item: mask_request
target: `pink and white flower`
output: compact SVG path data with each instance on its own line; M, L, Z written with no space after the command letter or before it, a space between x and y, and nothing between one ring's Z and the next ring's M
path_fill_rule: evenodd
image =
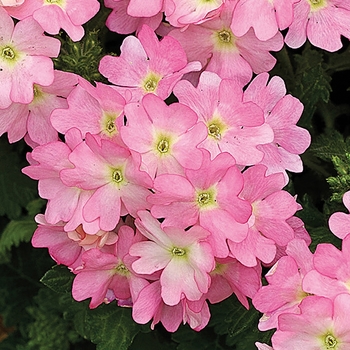
M337 0L301 0L294 6L294 18L285 37L285 43L292 48L298 48L302 46L308 37L311 44L315 46L334 53L342 47L341 36L344 36L350 40L350 7L348 2Z
M60 40L45 36L43 30L37 22L32 18L28 18L19 22L15 26L12 19L3 8L0 7L0 78L1 83L0 106L0 110L9 107L12 102L27 104L33 100L34 96L33 84L45 86L51 85L54 79L54 73L53 64L50 57L57 57L60 49Z
M28 17L33 17L37 23L38 22L45 32L53 35L58 34L61 28L66 31L66 32L73 41L79 41L84 35L84 29L82 25L92 18L99 11L100 5L97 0L27 0L20 6L7 8L7 10L10 15L15 18L21 20Z
M307 350L326 349L348 350L350 346L350 328L348 320L348 316L350 311L350 295L346 294L340 294L333 301L324 297L314 296L308 296L301 302L300 309L300 314L292 314L286 313L279 316L278 328L272 338L273 350L290 350L303 349Z
M101 73L112 83L117 86L119 92L121 92L128 102L138 102L144 94L153 93L165 99L171 94L173 87L182 77L186 73L200 70L201 66L199 62L194 62L188 63L186 55L178 41L171 37L165 36L160 42L152 29L145 24L138 34L138 38L129 35L123 42L121 46L121 54L119 57L111 56L106 56L101 59L99 69ZM129 97L131 92L132 98Z
M209 232L199 226L194 226L186 231L176 227L167 227L161 228L160 224L148 211L138 211L138 217L135 221L135 225L148 240L133 244L130 249L130 255L140 257L132 265L134 271L140 274L152 274L157 271L161 271L160 277L161 293L161 297L165 304L172 306L177 305L183 297L192 301L197 301L207 292L210 285L210 277L209 273L214 269L215 265L214 258L211 247L207 240Z
M184 174L184 168L189 169L198 169L202 163L202 151L196 147L206 138L206 126L202 123L197 123L198 116L188 107L179 103L174 103L168 106L161 98L152 94L149 94L144 96L140 104L133 103L129 104L125 107L125 113L127 117L127 125L121 128L121 133L122 139L130 149L140 154L142 159L141 170L145 171L153 178L163 173L180 174Z

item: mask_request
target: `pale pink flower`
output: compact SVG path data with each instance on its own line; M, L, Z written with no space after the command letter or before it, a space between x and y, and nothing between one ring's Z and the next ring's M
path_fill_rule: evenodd
M6 132L11 143L23 138L27 132L32 142L37 145L41 145L49 142L58 140L58 136L57 132L50 123L50 115L53 110L57 108L67 108L66 98L78 81L77 76L71 73L60 71L54 71L55 77L53 83L47 87L34 84L34 98L29 104L13 103L6 109L0 109L0 135Z
M277 76L272 77L268 83L269 73L262 73L257 76L249 85L244 93L243 101L247 102L251 101L255 103L263 109L266 123L273 129L274 135L273 141L269 144L258 145L258 149L264 153L264 157L259 163L268 167L267 175L274 173L282 172L285 177L285 185L289 180L286 170L294 172L301 172L303 168L302 162L299 154L303 153L309 146L311 142L311 138L308 131L296 125L300 118L303 110L303 105L298 99L290 95L286 95L286 88L283 80Z
M157 323L161 322L168 332L175 332L181 323L185 324L188 323L191 328L198 331L204 328L208 323L210 316L210 312L207 304L203 297L198 301L191 301L184 298L176 305L172 306L165 304L161 296L161 286L160 281L155 281L144 288L139 294L133 305L132 314L134 320L138 323L145 324L152 319L151 327L152 331Z
M336 212L331 215L329 219L329 227L333 234L337 236L338 238L343 239L350 233L350 214L348 214L341 212ZM348 211L350 211L350 190L343 195L343 202Z
M24 3L25 0L0 0L0 6L18 6Z
M121 55L118 57L110 56L106 56L101 59L99 70L109 81L118 87L118 90L124 94L132 92L132 98L130 102L137 102L146 94L151 93L156 94L165 100L171 93L174 85L181 79L184 74L194 70L200 70L201 66L199 62L195 62L187 63L186 55L178 41L166 35L160 42L152 29L145 24L138 34L138 38L129 35L123 42L121 46Z
M201 166L202 160L202 152L197 147L206 137L206 126L202 123L197 123L198 116L188 107L179 103L175 103L168 105L159 97L152 94L149 94L143 97L141 104L132 103L127 105L125 109L125 113L127 117L127 125L121 128L121 133L122 139L129 148L139 153L142 159L141 170L145 171L153 178L163 173L184 174L184 168L189 169L197 169Z
M297 216L293 216L286 220L286 221L289 226L294 230L294 238L304 240L308 247L311 243L311 238L309 234L305 228L304 222L299 218ZM275 258L269 263L264 263L265 266L269 266L269 267L276 263L281 257L287 255L286 250L287 252L287 246L284 246L276 245L277 249ZM299 210L303 209L302 208L298 203L298 210Z
M174 89L174 93L180 102L192 108L197 114L199 118L198 120L204 122L208 130L208 136L199 146L206 149L210 152L212 158L223 152L229 152L236 160L237 164L242 165L252 165L261 161L264 155L261 151L258 150L258 145L269 143L273 140L273 133L271 127L264 123L263 110L251 101L247 103L243 101L243 91L241 85L235 81L227 79L221 80L215 73L209 72L203 72L200 77L199 83L196 88L189 82L184 80L177 83Z
M73 282L72 293L74 299L80 301L91 297L90 308L95 308L104 302L107 303L112 299L121 300L123 304L125 300L134 298L138 295L140 291L148 285L148 281L143 277L136 274L132 268L132 263L137 259L130 256L128 252L131 245L139 241L141 237L137 235L135 236L133 230L127 226L121 226L118 232L118 240L114 246L113 250L109 249L109 252L105 252L101 249L93 248L84 252L82 256L83 268L75 270L76 276Z
M215 18L199 25L191 25L185 30L176 29L171 31L169 35L175 38L180 42L186 53L189 61L200 61L205 70L217 73L222 78L238 79L242 87L250 81L253 72L256 73L266 72L272 69L276 62L276 60L268 51L279 51L283 45L283 37L279 32L269 40L265 41L261 41L257 39L252 29L242 36L235 36L231 31L230 27L234 2L230 1L224 4L220 17Z
M255 343L255 344L258 350L275 350L272 347L266 344L258 342Z
M247 33L250 28L254 29L255 34L259 40L265 41L275 36L278 31L286 29L292 22L293 18L293 5L300 0L275 0L271 1L265 0L239 0L234 9L231 28L234 34L239 37Z
M256 309L264 313L259 322L258 328L262 331L278 327L278 316L285 313L300 313L299 304L308 294L303 289L302 282L305 275L313 269L312 254L306 245L305 241L299 239L295 239L288 244L287 251L288 255L280 258L265 276L269 284L260 289L253 298L253 304Z
M297 350L301 349L306 350L326 349L347 350L350 348L350 328L348 320L350 309L350 295L346 294L341 294L336 297L334 301L323 297L315 296L308 296L300 304L301 314L284 314L279 316L278 328L272 337L273 350Z
M98 135L102 138L109 139L117 142L120 137L119 133L120 129L124 122L123 119L124 113L123 113L125 102L124 98L110 86L98 82L95 87L85 80L80 77L79 83L67 97L68 106L65 108L57 108L51 115L50 120L57 131L64 134L70 129L74 127L80 130L84 138L87 132L93 135Z
M37 22L32 18L28 18L19 22L14 26L13 20L1 6L0 9L0 78L1 84L0 105L0 109L8 108L12 102L25 104L30 103L34 97L33 83L45 86L52 84L54 77L53 63L50 57L57 57L60 49L60 40L43 35L43 30Z
M285 246L294 238L294 230L286 221L295 214L298 207L295 198L286 191L281 190L284 186L284 176L280 173L267 176L266 173L267 168L261 165L257 165L249 168L243 172L244 186L239 197L249 202L252 207L252 214L248 222L249 226L248 236L241 242L232 242L228 239L228 244L233 256L246 266L255 266L258 258L265 263L270 263L276 255L276 245Z
M234 159L227 153L222 153L212 160L208 152L203 152L203 162L201 168L197 170L185 170L185 176L166 174L157 176L154 182L155 194L151 195L146 199L152 204L151 213L156 217L164 219L161 227L176 226L184 228L198 223L212 234L208 239L213 248L214 256L223 258L228 256L229 252L227 244L228 239L239 243L246 237L248 228L247 221L251 214L251 205L246 201L237 197L243 186L243 177L235 163Z
M313 259L314 265L314 269L309 272L304 278L303 287L306 292L333 299L339 294L344 293L350 294L350 288L349 284L350 278L350 236L346 236L342 242L342 249L341 251L332 245L326 243L318 244Z
M176 227L165 227L162 229L159 222L146 211L139 211L135 224L142 234L150 240L136 243L130 247L130 255L140 257L132 264L133 270L140 274L151 274L157 271L161 271L160 277L161 293L161 297L165 304L172 306L177 305L183 297L193 301L199 300L208 290L210 283L210 277L209 273L214 269L215 265L214 258L210 244L206 240L210 233L199 226L193 226L189 230L185 231Z
M166 20L172 25L176 27L183 27L191 23L198 24L202 22L210 19L218 15L225 0L202 1L192 0L164 0L164 11L166 16Z
M74 270L76 268L80 267L82 263L81 256L83 251L95 248L101 248L105 245L111 245L115 244L118 238L116 232L99 231L95 234L88 234L83 230L82 226L77 227L74 231L64 232L64 225L66 223L61 222L55 225L48 224L43 214L39 214L34 218L38 224L38 227L34 233L31 241L33 246L37 248L42 247L48 248L51 257L59 264L63 264Z
M62 181L66 186L92 192L90 197L82 209L82 214L85 219L90 222L98 219L101 230L109 231L114 229L120 219L121 215L130 214L135 217L138 210L149 208L146 199L152 186L152 180L146 173L138 170L140 163L140 158L132 155L128 149L118 145L108 140L87 134L84 142L80 143L69 155L69 159L75 168L63 169L60 173L60 177Z
M298 48L302 46L308 37L311 44L315 46L331 52L337 51L343 46L341 40L342 35L350 40L350 6L348 2L340 0L301 0L294 6L294 18L285 37L285 41L288 46L292 48Z
M154 30L156 30L160 24L162 20L163 16L162 12L154 12L158 10L156 9L151 16L146 16L146 14L150 14L155 5L156 5L157 1L147 2L136 0L137 1L123 0L104 0L104 3L107 8L111 8L113 11L109 15L106 21L106 25L111 31L116 32L120 34L130 34L134 32L138 33L141 29L144 24L148 25L148 26ZM129 9L143 11L141 16L135 16L129 13ZM136 3L137 7L131 6ZM161 3L164 0L160 0ZM139 6L142 4L143 6Z
M53 35L58 34L61 28L66 31L66 32L73 41L79 41L84 35L84 29L82 25L92 18L98 12L100 5L97 0L26 0L21 6L13 7L7 9L8 13L13 17L20 20L31 16L38 22L45 32Z
M205 296L210 302L211 304L220 302L234 293L240 302L249 310L249 305L247 297L252 298L257 292L261 286L261 269L260 265L253 267L246 267L234 258L229 257L224 259L216 259L216 265L214 270L210 273L211 277L211 286Z

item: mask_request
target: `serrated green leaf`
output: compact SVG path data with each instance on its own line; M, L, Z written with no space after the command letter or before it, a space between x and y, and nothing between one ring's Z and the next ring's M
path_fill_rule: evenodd
M131 311L132 310L118 307L114 304L109 305L103 305L100 307L87 313L86 323L89 330L91 341L97 345L97 350L108 350L112 349L117 350L127 350L131 344L134 338L139 331L139 326L132 320Z
M226 335L226 345L232 346L238 343L243 339L248 341L245 335L250 333L257 329L258 321L260 317L260 313L252 307L248 310L244 308L242 304L233 295L231 297L218 304L212 305L211 308L212 318L209 323L209 326L214 326L215 333L223 335ZM257 339L251 338L249 342L251 347Z
M331 77L326 70L324 64L323 56L322 52L313 49L309 46L307 46L301 55L295 55L294 58L297 65L295 76L295 82L293 91L293 95L299 98L304 105L304 111L301 119L299 125L309 127L311 124L311 120L315 112L319 102L328 102L330 97L331 87L330 83Z
M32 217L20 220L13 220L7 225L0 238L0 254L4 253L8 250L10 250L13 246L18 247L21 242L29 242L37 226Z
M59 293L70 293L72 288L72 283L74 278L74 274L72 274L66 266L60 265L54 265L51 270L47 271L40 281L45 285L51 289Z
M21 218L17 220L13 220L8 223L5 228L0 238L0 256L4 256L12 247L18 247L21 242L29 242L37 226L34 220L34 215L38 213L42 207L45 202L41 199L37 199L28 203L27 207L28 215Z

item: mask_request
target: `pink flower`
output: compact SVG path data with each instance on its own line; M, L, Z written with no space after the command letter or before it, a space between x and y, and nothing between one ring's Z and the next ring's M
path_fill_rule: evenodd
M103 57L100 63L99 70L110 82L118 86L118 90L124 94L132 92L132 97L131 101L139 101L144 94L153 93L165 99L169 96L176 82L180 80L184 74L194 70L201 70L201 65L197 62L187 63L186 55L181 46L176 40L166 35L160 42L152 29L145 24L140 31L137 38L133 36L128 36L123 42L121 46L121 53L120 57L108 56Z
M153 216L164 219L162 226L176 226L184 228L198 223L212 234L208 239L212 245L215 257L228 257L229 251L226 241L229 239L236 242L240 242L246 237L248 228L247 221L251 213L251 205L247 202L237 197L243 186L243 178L233 159L229 154L223 153L211 160L208 152L204 152L202 167L197 170L185 170L185 176L166 174L157 176L154 182L155 193L146 199L153 204L151 211Z
M109 15L106 21L106 25L111 31L116 32L120 34L130 34L134 32L138 33L141 29L144 24L148 25L148 26L154 30L156 30L161 22L163 16L162 12L155 12L157 9L154 11L155 15L149 16L145 16L148 14L155 8L157 1L152 1L151 3L142 1L118 0L104 0L104 5L108 8L114 9ZM132 17L135 16L129 13L129 8L134 10L143 11L143 14L140 16ZM137 7L131 6L136 3ZM146 6L140 6L141 4Z
M166 16L166 20L172 25L176 27L183 27L191 23L198 24L211 18L219 14L221 10L221 7L225 0L204 1L200 2L195 0L164 0L164 11Z
M266 275L266 279L269 284L260 289L253 298L253 304L256 309L264 313L259 322L258 328L262 331L278 327L277 326L279 315L283 314L300 313L298 305L308 295L303 288L302 282L305 275L313 269L312 254L307 247L304 240L297 239L292 241L288 244L287 252L288 256L281 257L278 261L269 271Z
M84 252L82 256L83 268L75 271L77 274L73 282L72 293L74 299L80 301L91 297L90 308L95 308L104 302L108 303L109 299L115 299L123 301L138 295L140 291L148 285L147 280L141 276L137 275L132 268L132 262L137 259L131 257L128 253L130 246L139 240L140 236L135 236L133 230L127 226L121 226L118 232L118 240L111 252L105 252L101 249L93 248Z
M255 103L243 101L243 93L241 85L235 81L227 79L221 80L216 74L209 72L203 72L200 77L199 83L196 89L190 82L184 80L177 83L174 89L174 93L180 102L190 107L197 113L199 120L204 122L208 130L208 136L199 146L206 149L210 152L212 158L223 152L228 152L234 157L239 165L252 165L257 163L263 159L263 153L256 148L261 144L270 143L273 139L273 133L270 127L264 123L263 111Z
M346 350L350 348L350 328L348 320L348 316L350 311L350 295L346 294L341 294L336 297L334 301L323 297L315 296L309 296L304 299L300 306L301 314L284 314L279 316L279 321L278 328L272 338L272 343L274 350L292 350L301 349L305 350L328 349Z
M0 135L6 132L11 143L23 138L27 132L31 141L38 145L41 145L49 142L58 140L58 136L57 132L50 123L50 114L56 108L67 108L66 98L76 84L78 80L75 74L59 71L54 71L55 78L52 84L46 87L34 84L34 99L28 104L12 103L8 108L0 110Z
M294 197L287 192L282 190L284 186L284 178L282 174L274 174L266 176L266 167L261 165L257 165L249 168L243 172L244 186L239 197L249 202L253 208L251 216L249 220L249 229L247 238L241 242L233 242L229 240L228 242L232 255L242 263L247 266L255 266L258 258L265 263L270 263L276 255L276 245L285 246L294 238L294 230L286 221L295 214L298 206Z
M306 292L333 299L339 294L344 293L350 294L350 289L348 284L350 280L350 235L344 238L342 245L342 251L339 251L337 248L330 244L323 243L318 245L314 254L314 269L309 272L305 277L303 283L303 287Z
M84 138L87 133L94 135L98 135L102 138L109 139L117 142L120 137L119 133L121 125L123 125L123 121L125 100L121 95L110 86L100 83L96 83L96 88L80 77L79 83L69 95L67 98L68 106L63 109L59 108L53 111L50 118L53 126L61 133L65 134L70 129L74 127L80 130Z
M273 129L274 135L273 141L269 144L263 144L258 146L259 151L264 152L264 156L260 163L268 167L267 175L274 173L283 172L286 184L289 180L285 170L296 172L302 172L303 166L299 154L303 153L310 145L311 139L309 132L307 130L297 126L296 124L301 116L304 107L298 99L290 95L286 95L286 88L283 80L279 77L274 75L268 83L269 76L266 72L257 76L249 85L244 94L243 102L252 101L263 109L266 123Z
M166 227L162 229L159 222L151 216L150 212L144 211L138 211L139 218L135 220L135 224L142 234L150 240L136 243L130 247L130 255L140 257L132 265L133 269L140 274L151 274L157 271L161 271L160 279L161 289L161 297L165 304L172 306L177 305L183 297L193 301L199 300L203 294L207 292L210 284L210 277L209 273L214 269L215 264L211 246L206 240L210 233L199 226L194 226L187 231L174 227Z
M323 49L332 52L339 50L342 46L341 35L345 36L346 38L350 39L350 8L348 3L340 0L302 0L295 4L294 11L294 18L285 37L285 41L288 46L292 48L298 48L302 46L308 38L312 45Z
M157 323L161 322L168 332L175 332L178 328L181 322L184 324L188 323L192 329L198 331L204 328L208 323L210 316L209 307L202 297L199 301L190 301L185 298L181 299L177 305L171 306L164 303L161 297L161 286L160 281L156 281L145 287L139 294L133 306L132 315L134 320L138 323L145 324L153 318L151 325L152 331Z
M216 265L214 270L210 273L211 277L211 285L208 292L205 296L212 304L220 302L229 297L233 292L240 302L249 310L249 305L247 297L252 298L257 292L261 286L261 267L258 265L252 268L243 265L235 259L229 257L224 259L216 259Z
M152 187L152 181L146 173L138 170L140 163L140 159L135 156L133 157L128 149L118 145L108 140L100 139L87 133L85 141L81 143L69 154L69 159L75 168L63 169L60 173L60 177L66 186L73 188L81 189L85 191L92 191L90 197L82 209L82 214L85 219L90 222L98 219L100 228L102 230L108 231L113 230L119 221L121 215L125 215L128 213L135 217L138 210L149 208L146 199L149 193L148 189Z
M333 213L329 219L329 225L330 229L338 238L343 239L350 233L350 214L348 214L341 212L335 212L337 213ZM350 190L343 195L343 202L348 211L350 211Z
M0 0L0 6L18 6L22 4L25 0Z
M22 169L22 172L34 179L39 180L38 188L40 197L48 200L46 208L45 217L48 223L54 225L61 221L66 222L65 228L66 232L74 230L81 224L83 224L84 231L89 233L94 234L100 230L98 221L88 222L82 217L82 208L91 196L91 191L85 191L75 187L66 186L62 181L60 177L60 172L65 169L69 168L73 168L73 164L68 159L70 154L75 147L82 142L81 135L77 129L72 129L65 135L66 143L60 141L52 142L41 146L37 146L28 157L31 165Z
M18 22L15 27L12 19L3 8L0 7L0 79L1 83L0 106L0 110L9 107L12 102L27 104L33 100L34 96L33 83L47 87L54 81L54 75L53 64L50 57L57 57L60 49L60 43L58 39L52 38L44 35L43 30L37 22L32 17Z
M168 106L161 98L152 94L149 94L143 97L141 104L132 103L126 106L125 111L127 118L127 125L121 128L121 135L123 140L128 147L141 155L142 160L141 169L147 172L152 178L164 173L183 174L184 168L191 169L197 169L201 166L202 160L202 152L197 148L198 144L204 140L206 136L206 126L202 123L197 123L198 116L188 107L179 103L174 103Z
M250 28L254 29L255 34L259 40L265 41L275 36L279 29L282 30L286 29L292 22L293 18L293 5L300 0L276 0L272 1L260 0L239 0L234 9L231 28L234 34L239 37L247 33Z
M74 270L82 265L81 256L84 251L94 248L101 248L105 245L111 245L115 244L118 238L116 233L112 231L108 232L104 231L100 231L95 234L87 234L83 229L81 225L73 231L65 232L64 229L64 223L62 222L55 225L51 225L46 222L44 215L38 214L35 219L38 224L38 226L32 238L32 245L35 247L43 247L48 248L50 255L58 264L63 264Z
M100 7L98 0L57 0L53 1L49 0L26 0L21 6L8 8L7 11L13 17L21 20L27 17L32 16L38 22L45 32L53 35L58 34L61 28L66 31L66 32L73 41L79 41L84 35L84 30L82 25L92 18L98 11Z
M256 342L255 344L258 350L275 350L272 347L266 344L260 343L261 342Z
M200 61L205 70L216 73L222 78L238 79L242 87L248 83L252 76L252 72L257 73L265 72L271 70L277 61L268 51L279 51L283 45L283 38L280 33L276 33L276 35L264 42L257 39L252 29L242 36L235 36L231 31L230 26L232 19L232 14L235 2L233 1L226 1L221 12L220 17L218 17L197 25L191 25L185 30L176 29L171 31L169 35L175 38L180 42L186 53L189 61Z

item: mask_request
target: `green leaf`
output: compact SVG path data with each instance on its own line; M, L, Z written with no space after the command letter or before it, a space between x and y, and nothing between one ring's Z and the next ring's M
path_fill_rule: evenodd
M330 83L331 79L325 68L322 52L311 48L311 46L307 46L302 53L302 55L296 55L294 56L297 67L295 75L295 82L292 94L299 98L304 105L304 111L301 119L299 125L303 126L310 127L312 118L316 110L318 104L322 101L326 103L329 101L331 89Z
M86 315L86 324L89 334L89 339L97 345L97 350L108 350L112 349L117 350L127 350L131 344L134 338L141 328L132 320L131 309L122 308L117 306L114 303L109 305L103 305L96 309L88 311Z
M37 226L34 220L34 215L38 213L42 207L45 202L41 199L36 199L28 204L26 208L29 214L17 220L13 220L8 223L3 232L0 238L0 254L2 256L14 246L18 247L21 242L29 242Z
M99 41L98 30L87 31L81 41L74 42L68 38L62 41L61 53L58 58L54 58L55 68L74 73L79 75L91 82L96 81L106 81L106 79L101 76L98 69L99 63L102 57L103 57L102 48Z
M1 236L0 241L0 253L4 253L8 250L10 250L12 246L18 247L21 242L29 242L32 236L34 231L36 228L36 224L33 220L33 218L27 218L20 220L12 220L6 227Z
M0 141L0 199L1 197L0 206L0 215L6 215L11 219L18 219L22 213L22 208L25 208L27 204L37 196L36 183L25 175L21 173L22 164L19 155L15 150L15 145L8 145L6 140L3 137Z
M226 336L226 344L230 346L241 344L245 344L245 349L254 349L254 343L259 340L259 332L256 332L259 319L261 315L258 311L251 306L249 310L245 309L242 304L238 301L236 297L233 296L217 304L211 306L212 317L209 323L209 326L213 326L215 333ZM246 337L247 335L255 334L253 336Z
M74 274L72 274L66 266L60 265L54 265L51 270L47 271L40 281L45 285L51 289L59 293L70 293L72 288L72 283L74 278Z

